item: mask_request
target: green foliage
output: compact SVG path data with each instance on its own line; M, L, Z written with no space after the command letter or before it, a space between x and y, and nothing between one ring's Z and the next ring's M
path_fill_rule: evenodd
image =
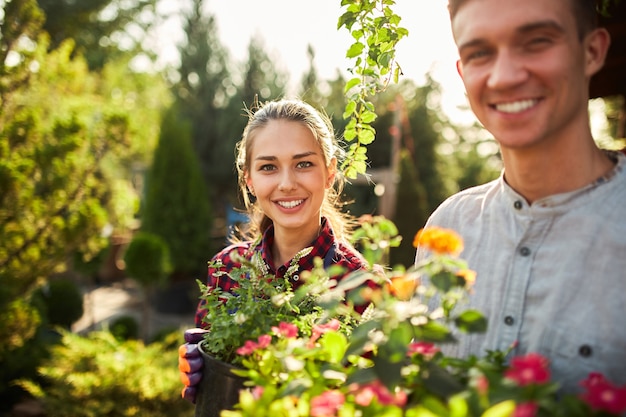
M53 348L51 356L39 370L45 382L39 383L30 379L24 379L19 382L29 393L42 400L49 415L57 417L149 416L154 417L177 416L193 416L193 405L180 399L180 387L179 372L175 364L177 360L177 347L171 347L171 341L146 345L139 341L119 341L109 332L96 332L84 337L63 331L61 344ZM170 334L170 339L177 339L181 336L177 333Z
M72 324L79 320L84 313L82 292L75 282L67 278L56 278L50 280L36 291L33 298L40 300L38 304L42 307L41 314L49 326L60 326L69 330Z
M138 339L139 335L139 325L137 321L134 317L125 315L116 318L110 323L109 328L110 333L119 341L125 341L133 339Z
M347 178L356 178L357 174L365 174L367 158L366 154L367 146L375 140L375 131L371 124L377 117L374 105L369 98L387 85L392 79L397 82L402 70L395 61L395 48L397 43L408 34L407 30L399 26L401 18L393 12L391 7L396 2L392 0L342 0L341 5L347 8L338 21L338 28L345 27L355 40L346 53L347 58L355 60L350 70L354 76L346 84L344 90L348 100L343 117L349 121L344 132L344 138L349 142L355 142L350 145L347 157L342 166Z
M124 261L126 266L126 270L130 277L135 280L143 287L157 286L164 283L172 268L168 246L165 240L160 236L147 232L137 232L133 237L124 255Z
M36 0L46 16L44 28L50 35L52 48L56 48L66 40L71 39L76 43L78 53L85 57L91 69L100 69L109 62L117 59L131 51L148 55L155 54L142 49L142 44L151 25L158 23L159 17L156 12L156 0L132 0L128 1L112 0L83 0L79 1L61 0Z
M176 107L172 107L166 114L161 125L161 132L153 163L147 175L145 203L141 211L141 230L162 237L168 245L174 273L186 277L196 275L205 271L206 264L211 252L210 234L212 223L212 214L207 187L201 174L199 164L190 142L191 128L189 122L181 119Z
M421 229L425 224L426 220L431 212L427 199L427 191L416 169L410 153L406 149L400 153L400 179L397 185L397 193L395 214L394 216L396 225L400 231L409 231ZM390 251L390 265L411 265L415 259L415 248L412 243L412 236L403 236L402 241L398 247Z
M293 273L288 270L283 278L277 278L261 268L260 252L255 252L255 256L252 260L236 259L242 266L223 273L238 283L231 293L223 291L220 287L210 288L198 280L202 295L200 297L205 303L206 314L204 320L205 325L210 328L203 342L204 350L218 359L240 366L243 357L236 352L246 342L270 331L273 326L278 326L281 321L300 323L304 326L309 325L322 314L322 309L316 305L316 300L328 285L329 276L325 274L319 258L319 266L312 272L307 270L299 277L306 282L294 291L291 279ZM289 269L298 270L298 260L312 249L309 247L296 254ZM313 274L313 279L306 278Z

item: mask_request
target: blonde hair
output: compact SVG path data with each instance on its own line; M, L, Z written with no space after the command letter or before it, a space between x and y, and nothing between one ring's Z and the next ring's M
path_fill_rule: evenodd
M260 104L256 103L253 109L247 110L249 120L236 147L236 167L238 175L238 184L250 221L245 231L238 230L241 239L255 239L271 225L272 221L250 197L246 182L246 174L250 168L250 155L256 132L265 127L271 120L286 120L301 123L309 128L321 149L326 167L329 167L334 157L339 167L345 152L339 147L331 121L326 114L319 111L309 104L303 101L294 99L281 99ZM321 209L321 214L328 219L336 237L340 239L348 240L355 223L353 217L342 211L343 207L346 203L341 200L341 195L345 182L345 178L338 167L334 180L333 186L327 189Z

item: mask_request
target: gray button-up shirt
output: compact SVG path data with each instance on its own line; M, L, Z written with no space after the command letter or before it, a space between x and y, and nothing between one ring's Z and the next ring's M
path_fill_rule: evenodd
M575 392L590 372L600 372L615 383L626 384L626 156L614 154L618 164L609 175L582 189L541 199L530 205L501 178L489 183L463 191L449 198L433 214L426 225L453 229L462 236L465 246L461 255L478 274L469 303L487 316L490 326L485 334L470 335L460 334L460 344L444 346L444 353L455 356L483 355L486 350L505 350L514 343L518 343L513 355L534 352L549 357L553 379L560 382L564 392ZM417 260L427 255L418 249Z

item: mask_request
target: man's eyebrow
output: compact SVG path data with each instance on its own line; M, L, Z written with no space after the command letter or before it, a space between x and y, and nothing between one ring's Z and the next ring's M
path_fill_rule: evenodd
M525 34L533 32L539 30L544 30L546 29L555 31L561 33L565 32L564 28L559 24L553 20L545 20L529 23L521 26L515 31L519 34ZM458 46L458 50L461 51L466 48L475 47L484 45L488 43L484 38L476 38L462 44Z
M522 26L516 31L523 34L539 30L547 29L556 31L560 33L564 33L565 29L559 24L553 20L545 20L543 21L533 22Z

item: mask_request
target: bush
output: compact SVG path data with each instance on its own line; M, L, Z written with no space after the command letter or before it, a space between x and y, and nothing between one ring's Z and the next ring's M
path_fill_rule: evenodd
M112 321L108 328L110 332L117 340L122 341L139 338L139 325L137 321L134 317L130 316L120 316Z
M83 296L77 285L69 279L64 278L53 279L35 292L33 303L40 308L41 313L48 325L53 326L60 326L69 329L71 325L80 319L84 313L83 300Z
M94 332L85 337L62 330L62 343L52 349L51 356L38 371L46 381L44 385L31 380L20 380L19 384L31 394L40 399L51 417L97 417L112 416L193 417L194 406L180 397L181 385L177 366L177 344L171 340L147 345L137 340L119 341L109 331ZM180 339L180 332L170 334L169 339Z
M171 267L169 249L164 239L157 235L146 232L139 232L134 236L127 249L124 258L127 273L143 287L147 287L164 283L168 273L171 272Z

